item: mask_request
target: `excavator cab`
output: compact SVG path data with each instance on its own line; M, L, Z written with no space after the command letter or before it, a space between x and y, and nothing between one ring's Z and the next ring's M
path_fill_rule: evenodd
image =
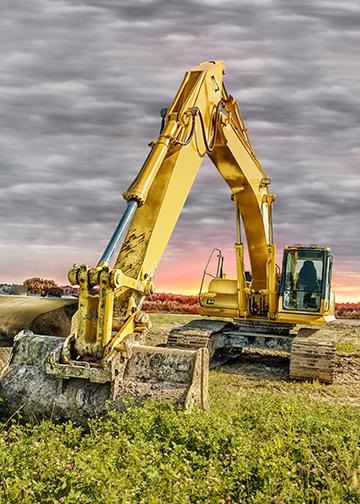
M332 268L332 255L329 248L320 248L315 245L308 247L304 247L297 245L284 248L282 277L280 291L279 312L287 313L292 312L312 314L326 314L330 309L332 302L331 280Z
M334 296L331 289L332 257L330 248L320 248L314 244L304 248L300 245L286 246L284 252L282 274L278 269L277 306L277 321L291 324L302 323L319 324L332 320L334 316ZM200 314L208 316L223 316L236 318L240 316L239 300L240 284L239 279L228 279L223 272L224 259L220 250L214 249L211 254L204 271L200 291ZM265 300L261 316L274 320L269 314L269 308L266 299L266 293L254 292L251 287L252 281L250 272L245 272L241 266L239 271L244 272L243 291L246 297L247 312L243 318L255 318L260 314L253 311L254 300L259 304L258 299ZM209 273L208 267L217 252L218 263L217 272L213 275ZM210 276L210 281L206 291L204 289L205 278Z

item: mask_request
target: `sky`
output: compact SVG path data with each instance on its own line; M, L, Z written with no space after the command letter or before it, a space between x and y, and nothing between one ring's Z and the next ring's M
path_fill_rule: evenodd
M51 278L65 284L67 272L74 262L95 265L125 206L122 195L140 168L149 150L148 142L157 138L160 124L160 109L170 104L187 70L205 60L224 59L226 72L223 80L241 108L255 152L271 180L271 191L277 195L274 211L274 234L281 263L281 250L286 243L316 244L333 248L335 264L334 287L338 301L360 301L360 143L360 4L358 0L333 1L329 0L80 0L0 0L0 282L20 282L32 276ZM212 248L220 245L225 257L225 270L233 272L234 260L235 223L228 189L210 161L205 160L156 274L155 283L157 291L188 292L197 291L204 265Z

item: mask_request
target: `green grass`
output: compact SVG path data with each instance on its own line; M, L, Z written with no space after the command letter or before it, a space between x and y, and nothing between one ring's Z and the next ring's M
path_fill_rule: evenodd
M0 503L127 503L208 503L231 502L258 503L360 503L360 489L358 481L360 465L360 409L312 401L300 393L284 396L278 393L237 391L229 375L217 372L211 373L210 384L212 407L209 415L199 411L188 414L150 403L142 408L131 408L123 414L111 414L106 420L93 420L81 428L70 423L56 424L49 421L24 425L13 420L0 423Z
M201 318L199 315L193 314L183 314L161 313L149 313L151 321L153 324L164 323L180 323L184 324L194 319Z
M345 342L337 342L336 345L336 349L337 353L344 355L351 355L358 354L360 350L360 349L359 345L353 342L347 341L343 341Z

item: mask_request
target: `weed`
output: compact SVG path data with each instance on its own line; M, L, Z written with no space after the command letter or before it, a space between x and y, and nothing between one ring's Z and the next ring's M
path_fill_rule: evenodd
M341 354L346 355L356 354L359 350L358 346L355 343L351 342L343 341L345 342L337 342L336 345L336 349L337 353Z

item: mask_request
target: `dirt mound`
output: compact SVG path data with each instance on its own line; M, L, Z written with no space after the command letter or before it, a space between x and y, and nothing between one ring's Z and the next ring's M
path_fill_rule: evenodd
M0 341L7 341L10 345L14 336L22 330L29 329L39 334L44 334L62 336L66 336L69 334L71 318L76 311L78 300L74 298L44 298L32 296L0 295Z

